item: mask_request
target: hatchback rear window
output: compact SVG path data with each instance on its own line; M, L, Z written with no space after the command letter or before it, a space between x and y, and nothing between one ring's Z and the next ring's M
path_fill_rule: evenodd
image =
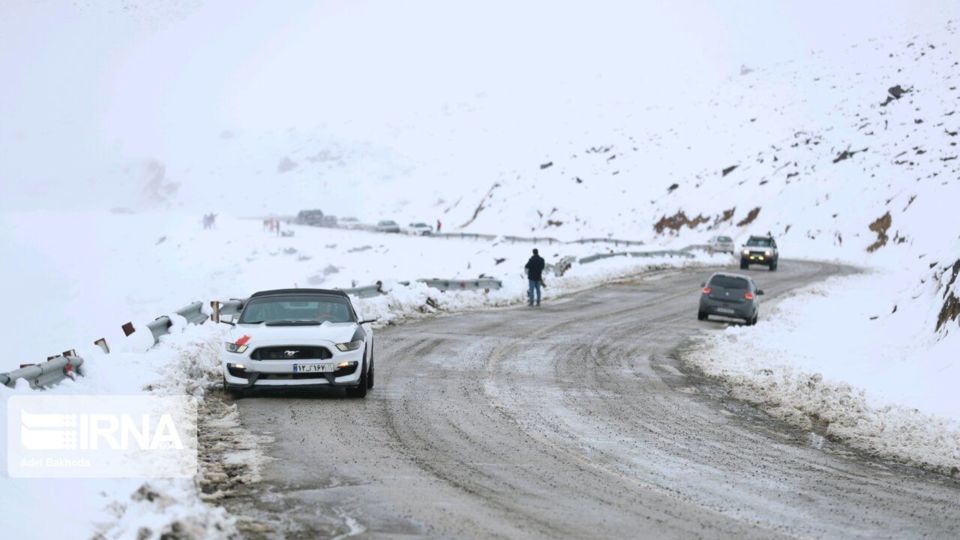
M710 281L710 286L712 287L741 290L749 290L749 283L746 279L742 278L727 276L714 276Z
M719 242L723 242L725 243L732 242L732 239L729 237L724 236L720 236L717 240Z

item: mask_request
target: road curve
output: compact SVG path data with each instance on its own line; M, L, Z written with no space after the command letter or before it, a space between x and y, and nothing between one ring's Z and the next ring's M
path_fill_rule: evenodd
M547 299L541 308L500 309L442 317L378 331L376 387L366 400L350 400L333 393L316 396L259 396L239 400L241 420L247 430L275 437L261 481L224 502L230 512L242 517L245 534L256 537L555 537L760 538L783 537L960 537L960 482L904 466L872 460L837 444L810 445L810 437L735 400L682 366L671 354L691 335L726 323L696 321L698 287L710 270L661 271L558 299ZM786 292L847 270L826 264L785 260L778 272L751 271L769 303Z

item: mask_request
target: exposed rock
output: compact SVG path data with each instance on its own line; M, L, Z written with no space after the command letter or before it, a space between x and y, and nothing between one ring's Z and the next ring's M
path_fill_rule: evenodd
M709 218L699 215L695 218L689 219L683 211L679 211L672 216L663 216L653 227L658 234L662 234L666 229L676 231L685 226L688 228L693 229L702 224L709 222Z
M896 99L900 99L904 94L909 93L912 89L905 89L900 85L896 85L888 89L889 94Z
M726 176L735 170L738 166L739 165L733 165L722 169L722 176Z
M939 332L944 325L951 321L956 321L960 315L960 299L953 293L952 288L960 272L960 258L953 264L952 271L952 275L946 287L944 303L938 317L936 329Z
M293 170L297 168L298 164L286 156L279 161L277 168L277 173L285 173Z
M901 85L896 85L888 89L888 95L884 101L880 105L885 107L890 103L895 100L899 100L903 95L910 92L913 89L911 88L904 89Z
M485 204L492 196L495 190L501 186L499 183L494 183L478 204L470 220L460 226L460 228L465 228L474 222L482 211L486 208ZM546 168L541 165L541 169ZM548 166L553 164L551 162Z
M717 228L720 224L731 220L735 212L736 207L734 207L723 211L722 214L716 217L713 224L712 224L711 228Z
M892 219L890 213L888 211L869 225L869 229L877 234L877 239L874 243L867 247L867 251L871 253L886 245L888 240L887 232L892 224Z
M751 224L758 216L761 210L761 207L756 207L749 211L746 217L736 224L738 227L742 227Z
M841 152L833 161L834 164L851 158L858 153L864 152L868 150L868 147L865 147L859 150L850 150L849 148Z

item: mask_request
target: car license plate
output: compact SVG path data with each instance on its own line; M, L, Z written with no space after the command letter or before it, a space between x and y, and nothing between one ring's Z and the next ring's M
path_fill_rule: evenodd
M726 308L719 308L718 307L717 312L723 314L733 314L736 312L732 309Z
M334 371L334 366L331 364L294 364L293 369L294 373L322 373Z

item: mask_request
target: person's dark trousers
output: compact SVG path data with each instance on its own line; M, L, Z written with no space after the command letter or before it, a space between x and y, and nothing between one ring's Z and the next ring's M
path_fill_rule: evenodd
M535 301L538 306L541 300L541 282L538 280L533 280L529 280L528 299L530 305L533 305Z

